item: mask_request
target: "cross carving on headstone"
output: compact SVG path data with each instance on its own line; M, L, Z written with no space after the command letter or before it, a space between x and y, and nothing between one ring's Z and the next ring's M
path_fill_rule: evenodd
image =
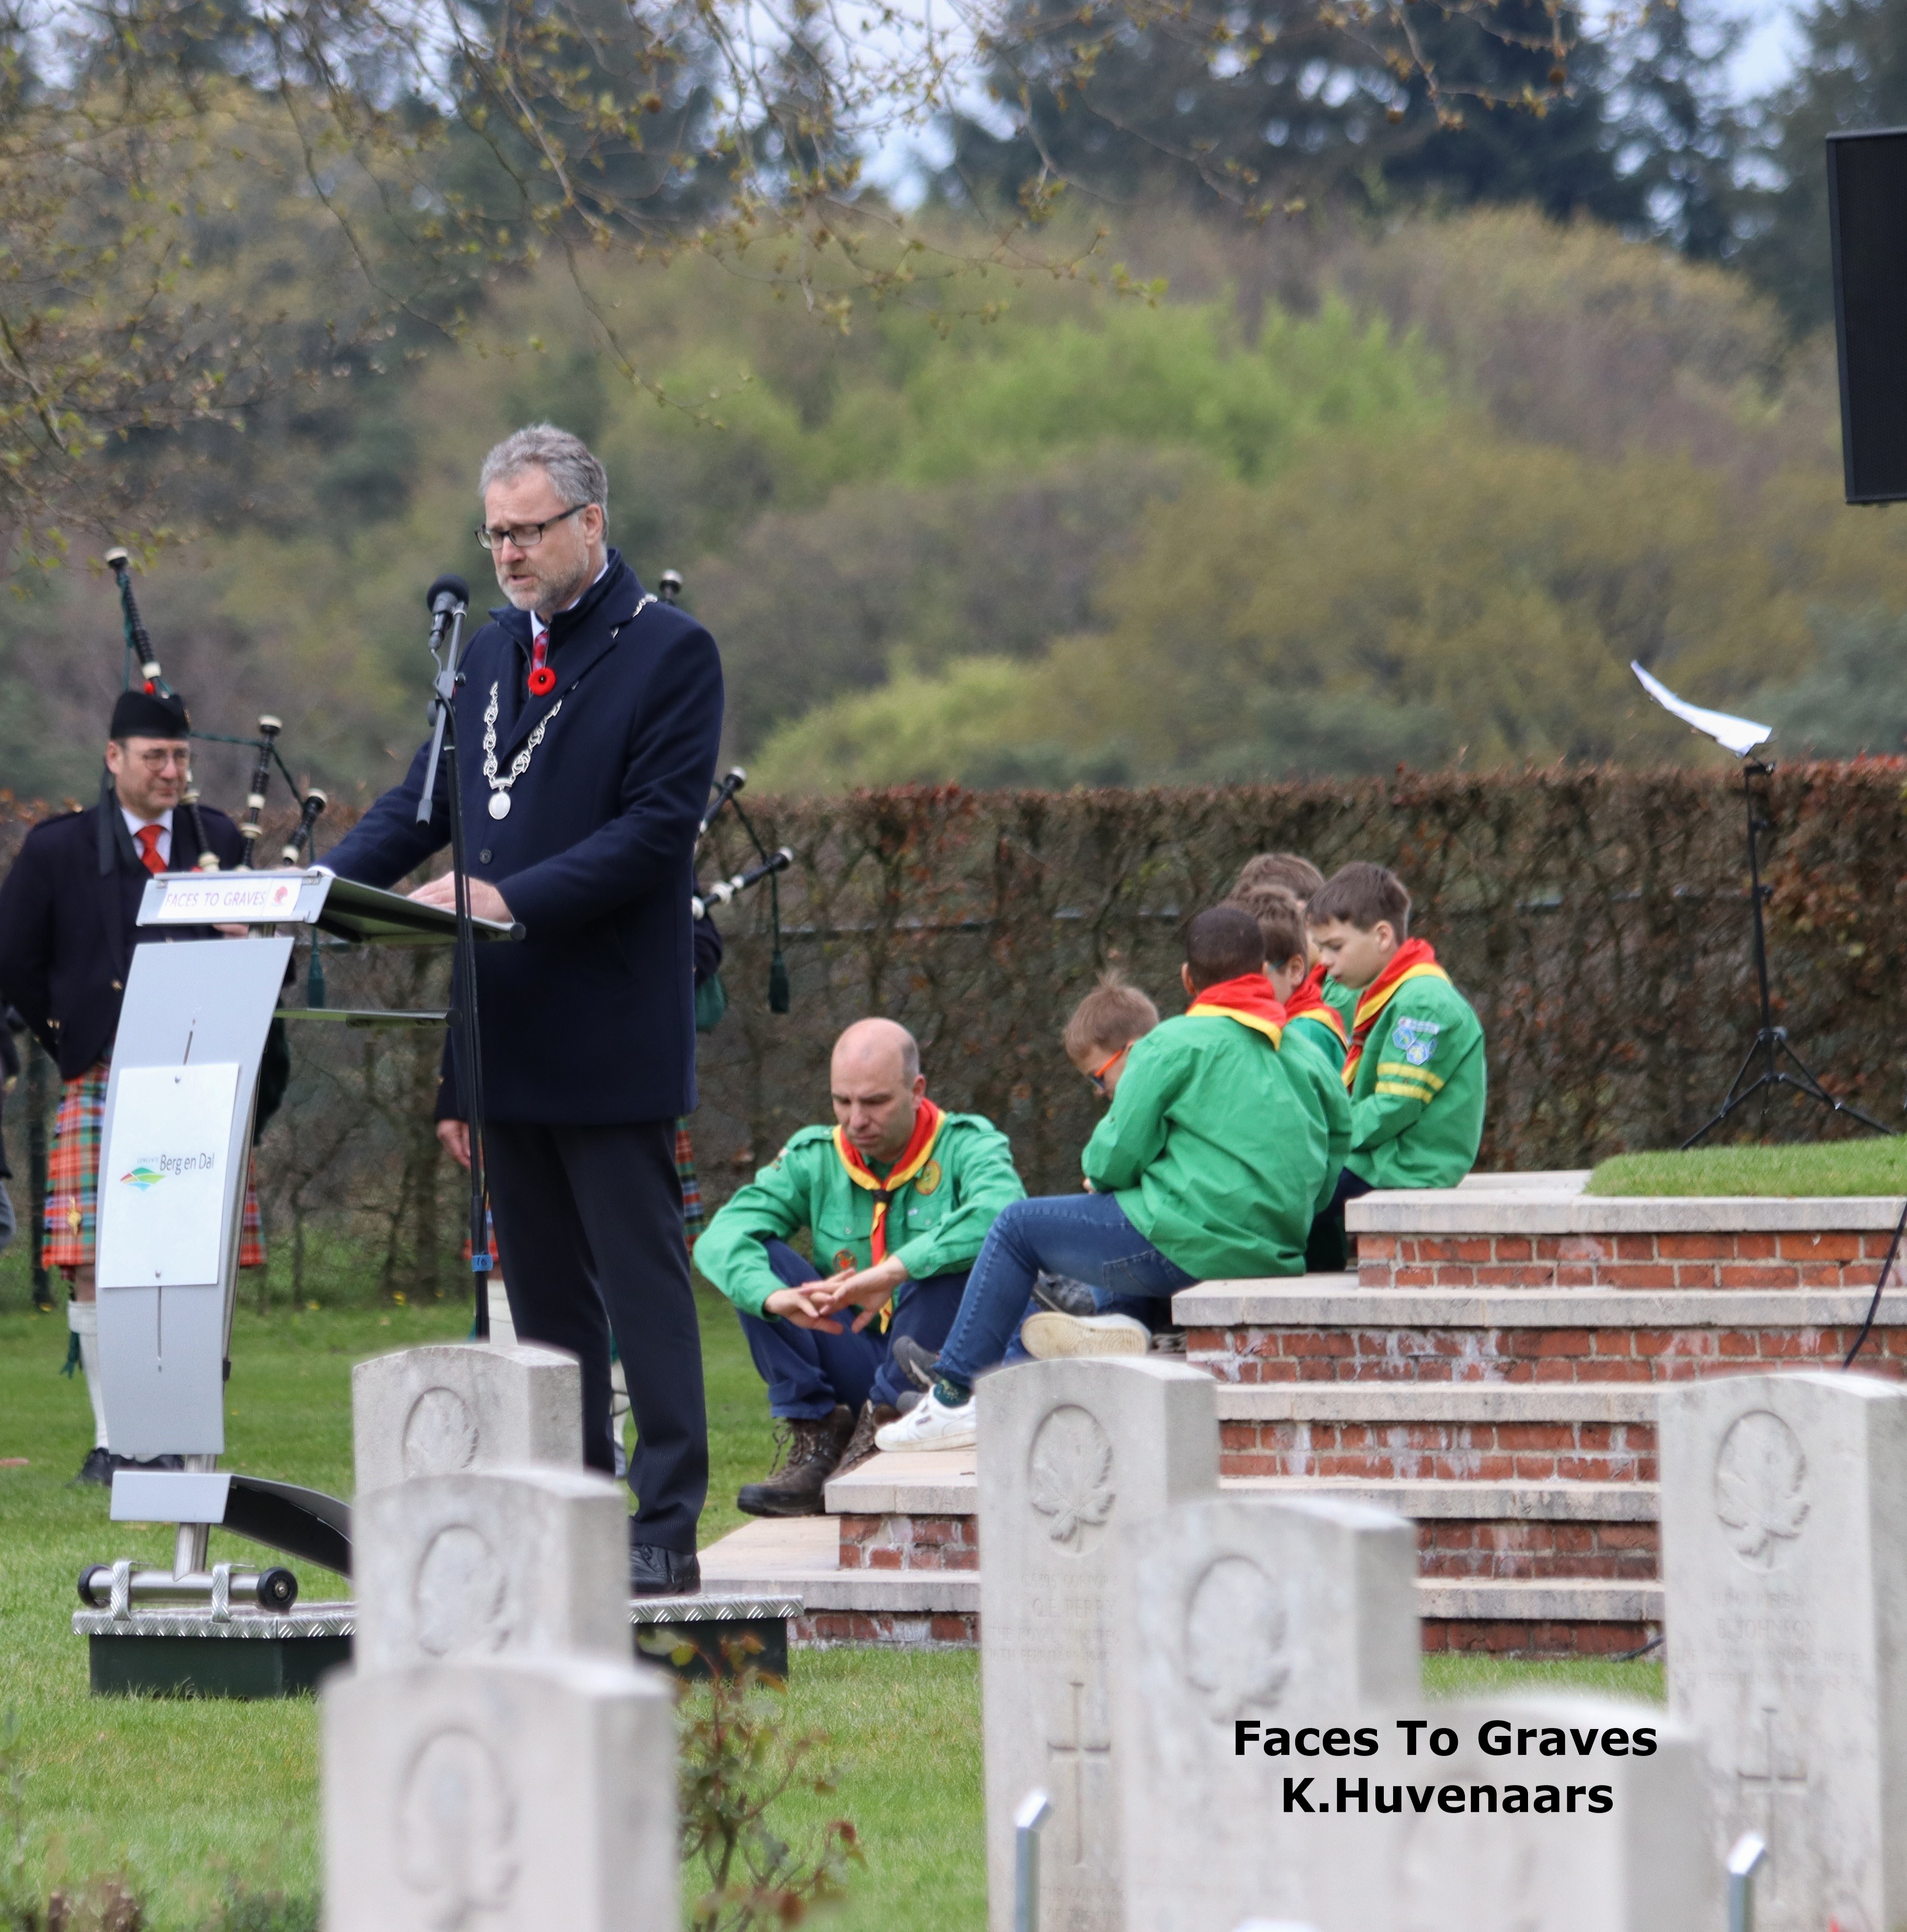
M1801 1841L1798 1832L1785 1839L1777 1831L1777 1799L1804 1797L1807 1787L1807 1772L1795 1753L1777 1748L1777 1707L1762 1706L1759 1738L1760 1768L1753 1768L1745 1762L1736 1775L1745 1798L1759 1803L1762 1834L1768 1846L1772 1892L1777 1896L1791 1892L1783 1856L1784 1844L1798 1847Z
M1057 1767L1067 1773L1070 1787L1069 1808L1072 1828L1072 1864L1078 1868L1087 1862L1084 1840L1085 1772L1096 1762L1102 1770L1110 1763L1111 1740L1089 1743L1086 1740L1083 1708L1086 1688L1083 1680L1074 1679L1069 1683L1069 1720L1066 1738L1047 1743L1049 1758L1057 1761Z

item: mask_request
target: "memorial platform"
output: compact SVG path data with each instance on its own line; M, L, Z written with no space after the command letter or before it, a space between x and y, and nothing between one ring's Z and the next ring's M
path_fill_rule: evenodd
M1457 1190L1368 1196L1348 1210L1360 1252L1355 1274L1199 1284L1175 1298L1191 1362L1217 1382L1223 1489L1344 1497L1397 1510L1417 1526L1420 1608L1424 1647L1538 1657L1624 1653L1661 1636L1655 1400L1662 1384L1715 1374L1839 1366L1863 1322L1902 1203L1895 1198L1597 1198L1584 1194L1586 1172L1473 1178ZM795 1641L955 1644L975 1641L982 1556L974 1450L880 1456L828 1486L826 1516L748 1524L702 1553L710 1588L799 1592L807 1605ZM1870 1374L1907 1374L1907 1292L1889 1292L1860 1361Z

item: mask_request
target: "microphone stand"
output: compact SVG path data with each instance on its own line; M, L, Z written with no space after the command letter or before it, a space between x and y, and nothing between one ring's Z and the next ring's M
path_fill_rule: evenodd
M487 1275L491 1268L483 1155L484 1104L474 933L465 862L465 837L454 701L461 676L458 662L466 607L460 602L433 622L430 648L436 668L431 710L433 736L418 817L418 824L428 824L433 812L436 783L440 761L447 785L456 917L452 1020L458 1070L469 1131L469 1241L474 1284L474 1336L487 1342L490 1332Z

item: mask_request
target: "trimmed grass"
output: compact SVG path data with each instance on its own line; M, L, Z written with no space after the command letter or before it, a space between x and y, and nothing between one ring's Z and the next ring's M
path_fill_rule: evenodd
M1589 1194L1608 1196L1898 1196L1907 1193L1907 1136L1780 1146L1738 1146L1621 1154L1597 1165L1587 1186Z
M55 1876L121 1869L152 1901L151 1932L196 1932L229 1874L256 1888L309 1896L319 1888L316 1706L311 1699L249 1703L91 1699L84 1644L70 1634L75 1580L83 1564L121 1555L168 1562L169 1531L108 1522L104 1492L66 1487L91 1440L84 1388L62 1378L63 1317L0 1316L0 1460L26 1457L26 1467L0 1468L0 1712L17 1712L33 1858ZM985 1923L979 1661L974 1653L910 1653L865 1649L796 1654L787 1714L795 1731L825 1732L837 1790L790 1799L778 1821L791 1839L838 1815L854 1820L867 1857L843 1906L825 1922L847 1932L877 1932L917 1916L925 1898L938 1932L982 1932ZM238 1317L227 1412L231 1466L346 1493L349 1490L349 1368L367 1354L465 1333L462 1311L442 1306ZM733 1526L735 1486L766 1468L771 1432L758 1384L727 1305L702 1297L714 1472L704 1541ZM1426 1688L1441 1696L1571 1688L1659 1699L1662 1672L1652 1663L1518 1665L1486 1658L1436 1658L1426 1662ZM298 1565L307 1600L337 1593L339 1579ZM217 1547L237 1556L244 1546L221 1533Z

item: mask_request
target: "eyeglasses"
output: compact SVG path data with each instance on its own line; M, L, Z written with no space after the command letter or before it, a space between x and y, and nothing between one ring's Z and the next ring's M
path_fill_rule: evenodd
M150 750L139 754L139 762L146 771L156 774L171 766L175 766L182 772L189 769L190 754L188 751Z
M1105 1076L1129 1050L1129 1042L1108 1057L1097 1069L1089 1072L1087 1076L1096 1090L1103 1096L1108 1092L1105 1084Z
M480 526L474 532L478 543L487 550L494 550L506 541L520 550L527 551L538 547L548 529L577 514L589 506L580 503L542 523L511 526Z

